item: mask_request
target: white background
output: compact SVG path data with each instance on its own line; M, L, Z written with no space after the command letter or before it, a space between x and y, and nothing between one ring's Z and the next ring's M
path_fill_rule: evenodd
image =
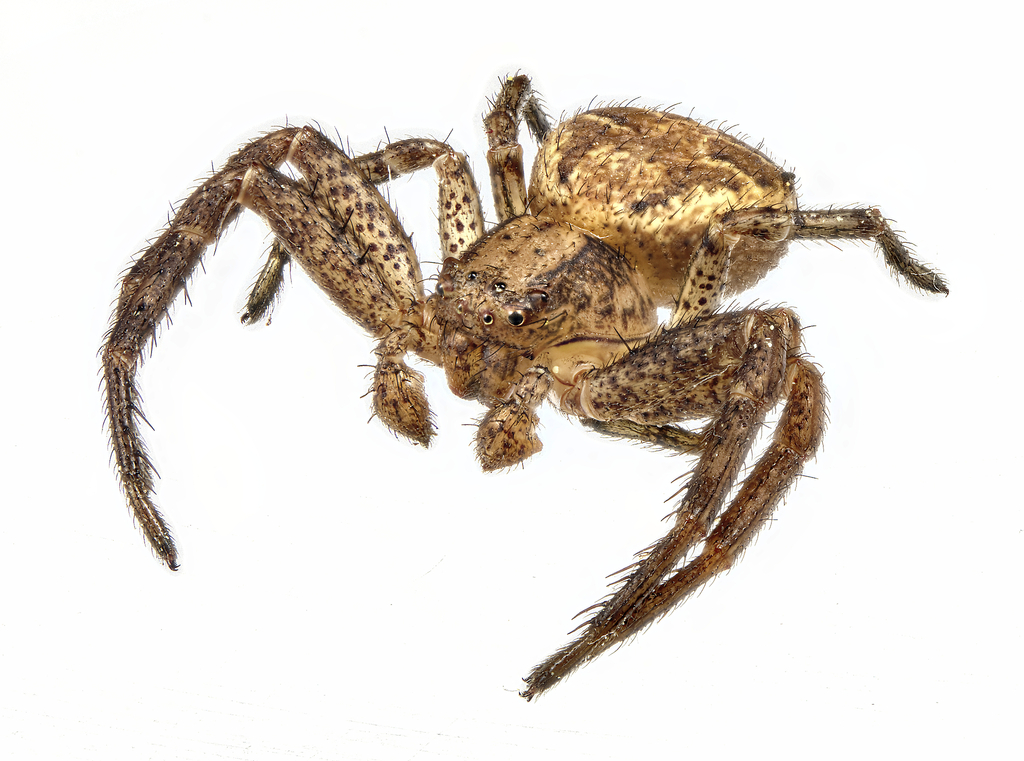
M546 17L518 5L387 3L172 2L18 3L0 29L0 127L10 170L1 189L5 262L0 334L3 357L0 583L0 756L22 759L623 759L656 753L701 757L997 757L1018 744L1022 706L1020 423L1019 63L1009 21L980 1L958 14L889 2L836 5L628 3L600 11L544 2ZM868 245L798 245L748 300L790 304L803 316L807 348L823 368L833 402L825 447L740 566L624 648L593 663L532 705L515 696L529 667L565 641L571 616L603 595L606 577L663 532L664 503L688 462L597 438L546 408L543 453L511 474L480 475L470 447L479 406L452 398L439 371L427 371L440 434L429 452L396 440L368 415L369 341L296 271L270 328L242 329L237 314L269 240L258 220L243 220L205 264L141 375L161 505L179 541L183 569L176 575L159 566L132 525L108 461L96 358L122 271L196 180L248 138L277 124L316 122L366 152L388 134L445 137L469 155L486 186L480 116L504 73L529 72L554 116L600 99L672 105L701 119L725 119L799 173L804 206L878 204L951 282L950 298L923 297L896 283ZM390 191L426 262L437 260L432 177L397 181Z

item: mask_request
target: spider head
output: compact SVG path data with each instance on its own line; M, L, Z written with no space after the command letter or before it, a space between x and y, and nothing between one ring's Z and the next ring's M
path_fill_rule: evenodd
M436 314L439 321L450 329L465 333L484 343L504 346L536 355L574 328L578 310L569 297L575 277L568 264L587 243L586 237L570 227L529 217L520 217L511 220L480 240L459 259L446 258L440 273L436 290Z
M558 331L558 324L566 313L553 313L549 289L538 284L509 283L509 272L490 267L478 268L468 267L458 260L449 258L445 261L436 292L440 303L439 314L445 313L449 326L485 341L522 349L536 347Z
M656 310L646 285L622 255L573 226L528 216L514 218L482 238L459 259L445 259L433 301L433 314L440 327L442 357L452 391L463 396L498 396L531 365L544 364L546 357L576 343L608 340L618 345L622 338L648 334L656 324Z

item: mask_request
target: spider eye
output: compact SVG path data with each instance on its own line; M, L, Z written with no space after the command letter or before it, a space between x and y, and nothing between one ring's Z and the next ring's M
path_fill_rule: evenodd
M518 311L513 311L508 314L508 321L513 327L518 327L524 324L525 320L525 316L522 312L517 310Z
M527 292L527 299L528 311L544 314L549 311L549 295L545 289L534 288Z
M507 286L504 282L497 282L492 285L492 289L497 293L501 293L506 290Z
M446 273L442 273L437 280L436 291L437 295L443 299L453 296L455 293L454 281L450 274Z
M484 325L491 325L494 320L493 316L490 312L486 312L481 315L481 320Z

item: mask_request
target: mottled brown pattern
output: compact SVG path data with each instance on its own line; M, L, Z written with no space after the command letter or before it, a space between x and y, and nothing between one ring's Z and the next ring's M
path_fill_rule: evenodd
M508 398L495 401L480 422L476 442L476 454L483 470L492 471L514 466L537 453L543 448L536 430L539 420L535 410L548 394L552 384L552 377L541 368L535 367L525 373Z
M550 128L547 119L534 94L529 79L524 76L509 79L491 104L491 109L484 119L484 129L488 139L487 159L491 181L491 186L499 222L503 222L527 213L527 187L523 164L523 150L518 141L519 125L525 120L534 137L541 141Z
M112 323L101 350L103 379L111 444L118 473L130 507L145 536L158 555L172 568L177 566L176 552L172 538L152 499L154 472L139 431L139 420L145 420L134 379L146 346L154 339L157 326L166 317L170 305L182 291L208 245L213 242L238 211L236 199L243 175L251 164L275 165L282 162L296 131L287 128L271 134L239 151L223 168L200 186L179 209L170 226L133 265L123 279Z
M401 359L396 359L386 351L378 350L378 361L374 371L373 400L375 415L392 431L424 446L428 446L434 434L433 423L425 391L423 375L407 366Z
M311 200L316 207L328 211L332 218L344 221L343 234L332 235L332 240L344 240L353 246L360 261L372 264L395 308L408 307L423 301L422 276L412 246L391 207L351 160L320 133L308 127L303 129L290 158L305 178L316 178L309 182ZM346 286L338 282L339 291Z
M452 153L452 149L446 144L436 140L421 138L413 138L390 143L381 150L354 158L353 161L365 178L374 184L378 185L422 169L433 164L441 156Z
M526 76L507 79L484 120L498 228L486 232L477 187L464 157L442 142L412 138L352 159L310 127L280 129L245 146L184 202L169 227L125 274L111 329L102 350L103 375L114 460L131 509L153 549L173 569L178 563L172 538L153 502L154 473L138 429L142 413L134 381L144 349L208 247L243 206L266 221L276 239L241 319L247 323L267 319L292 260L376 341L372 394L374 415L396 433L426 447L435 433L422 375L405 363L410 352L444 369L451 392L485 406L475 441L478 460L486 471L514 467L540 450L537 409L544 399L602 434L696 455L697 461L678 493L671 529L626 568L610 596L592 608L576 639L531 671L522 696L535 697L596 656L640 631L733 564L817 450L824 432L826 396L820 373L805 354L797 314L784 308L719 312L723 298L746 289L778 263L791 239L876 240L892 270L923 291L947 293L942 276L915 259L876 208L799 210L793 175L735 137L682 116L638 108L603 108L577 115L557 127L550 126ZM434 294L425 294L418 258L397 217L374 185L431 166L438 177L441 268ZM527 193L518 128L524 123L540 147ZM752 451L756 435L775 406L783 406L770 443L757 457ZM298 181L277 170L286 162L298 170ZM658 307L671 311L667 324L658 325Z
M445 256L458 257L485 233L483 214L475 181L463 155L449 152L437 159L434 164L439 180L439 233L442 251Z
M748 207L796 209L796 198L791 176L772 163L764 154L724 132L679 115L637 108L604 108L580 114L552 131L538 153L530 190L532 211L575 221L634 259L662 306L675 303L678 295L678 274L687 270L707 228L731 209ZM779 242L745 241L743 255L733 258L726 294L746 290L777 264L785 249Z

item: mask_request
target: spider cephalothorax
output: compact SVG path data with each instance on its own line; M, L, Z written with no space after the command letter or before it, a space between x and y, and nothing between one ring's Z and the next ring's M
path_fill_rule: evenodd
M509 221L473 246L462 259L448 258L443 265L434 299L435 315L442 336L460 332L494 349L482 352L488 357L502 349L514 352L520 358L512 368L505 368L501 359L495 361L495 373L487 360L471 376L469 388L462 385L461 356L442 350L442 356L454 394L496 402L506 397L508 385L517 381L515 374L543 365L556 381L568 385L584 363L591 368L605 365L657 328L656 306L643 278L638 277L629 259L597 239L565 223L525 215Z
M144 349L205 251L242 207L252 209L267 222L276 239L241 319L255 323L269 312L289 261L295 260L333 301L378 341L372 390L375 415L395 432L427 446L435 433L421 375L404 362L410 353L443 368L452 392L485 405L475 448L482 467L493 470L518 464L539 450L537 407L546 399L600 433L699 456L679 499L669 533L638 555L608 599L596 606L577 639L535 668L522 695L531 699L587 661L651 623L734 562L769 516L820 443L824 430L825 394L820 374L804 353L797 315L784 308L718 312L722 298L748 288L776 265L793 239L867 239L876 241L891 268L923 291L947 293L942 277L915 259L878 211L870 208L800 210L793 177L758 150L717 129L674 114L639 108L604 108L578 114L556 126L550 125L524 76L507 79L484 122L489 140L488 162L499 225L486 232L478 192L463 156L435 139L406 139L353 159L309 127L280 129L245 146L183 203L170 225L127 273L101 359L117 471L136 519L162 561L177 568L175 544L153 501L153 473L137 426L142 413L134 382ZM375 185L432 165L439 178L439 229L444 260L434 293L427 296L413 244ZM755 433L780 401L785 405L765 452L748 464ZM528 191L517 130L524 121L540 145ZM301 176L297 181L277 171L286 162ZM697 433L678 426L685 421L704 421ZM658 309L668 310L669 320L659 325Z

